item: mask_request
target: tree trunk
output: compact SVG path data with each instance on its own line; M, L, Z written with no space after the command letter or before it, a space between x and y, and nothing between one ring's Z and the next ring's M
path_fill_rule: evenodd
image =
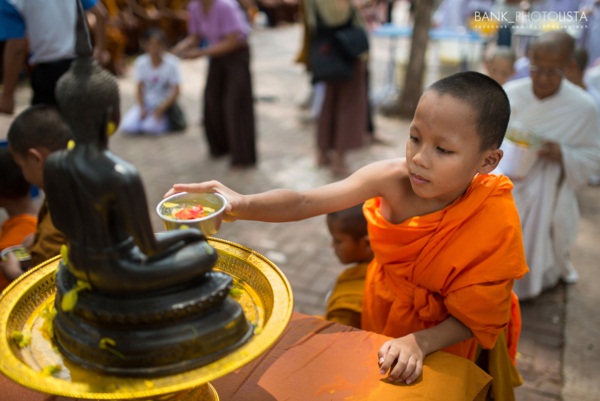
M426 53L429 40L429 33L434 4L434 0L419 0L415 2L414 24L411 45L411 50L404 83L398 105L397 113L400 117L407 118L412 118L423 90L423 84L426 67Z

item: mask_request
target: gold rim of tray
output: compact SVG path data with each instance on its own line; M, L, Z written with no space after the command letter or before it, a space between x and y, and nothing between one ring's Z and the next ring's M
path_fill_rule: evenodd
M30 303L32 310L46 302L55 295L56 288L47 284L50 280L54 284L54 276L61 257L55 257L27 272L12 283L0 294L0 372L24 387L44 393L75 398L104 400L141 399L178 393L202 385L240 368L255 359L273 345L285 329L291 317L293 306L293 296L290 284L278 267L262 255L248 248L232 242L216 238L210 238L209 243L219 252L219 259L215 269L228 272L235 278L244 280L248 277L238 277L235 272L220 268L220 258L230 258L241 265L250 266L255 269L252 273L260 273L259 287L256 291L261 296L272 297L272 307L269 311L264 305L264 323L249 342L219 360L204 366L181 373L157 378L139 378L108 376L114 384L114 388L106 391L93 391L89 382L75 382L47 376L29 366L21 357L21 352L12 339L8 330L11 317L15 308L25 302ZM40 285L47 286L40 291L33 291Z

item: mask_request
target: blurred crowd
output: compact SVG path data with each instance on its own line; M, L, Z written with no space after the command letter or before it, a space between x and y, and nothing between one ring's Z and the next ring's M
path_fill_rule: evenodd
M139 54L142 50L140 46L141 40L145 32L152 28L159 28L166 33L168 45L173 46L187 35L187 6L190 0L99 0L96 5L100 12L94 12L88 11L88 22L93 31L95 25L99 23L104 25L104 38L92 38L96 40L103 40L104 53L98 59L105 68L117 75L123 74L124 70L126 57ZM268 26L275 26L283 22L295 22L299 20L299 0L237 0L246 12L250 22L254 22L259 12L264 13ZM5 44L6 38L0 38L0 58ZM0 62L0 76L2 64Z

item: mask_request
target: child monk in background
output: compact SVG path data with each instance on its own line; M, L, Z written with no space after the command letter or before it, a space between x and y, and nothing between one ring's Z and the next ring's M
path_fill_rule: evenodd
M52 105L39 104L27 108L16 117L10 126L7 136L10 152L13 159L20 168L25 179L30 183L44 190L44 168L46 159L55 151L65 149L71 137L70 127L65 123L56 107ZM64 235L53 224L45 198L37 215L37 224L33 241L28 247L31 255L31 268L59 254L62 246L66 241ZM20 264L15 256L7 260L4 265L4 272L9 280L13 280L25 272L26 268Z
M372 260L373 256L367 231L367 222L362 211L362 203L351 208L328 214L327 219L328 228L332 238L332 247L341 264L355 264L346 269L340 274L332 291L328 298L326 316L327 320L361 329L362 304L365 279L367 268Z
M0 208L4 209L8 217L0 227L0 252L10 247L20 245L28 239L32 239L37 223L37 208L32 199L30 193L30 185L24 178L20 168L14 161L8 149L4 148L0 148L0 177L2 177L2 183L0 186ZM0 292L8 285L9 281L3 272L4 263L0 260Z
M304 191L278 189L251 195L242 195L215 181L193 184L176 184L167 195L177 192L219 192L229 200L224 217L226 221L242 219L272 222L294 221L351 207L366 201L363 209L369 225L369 236L375 257L367 272L363 305L362 329L394 337L379 349L379 371L391 380L411 384L421 375L424 357L440 349L474 361L479 346L489 350L497 346L507 348L506 342L496 341L511 321L512 283L527 272L518 214L511 193L512 183L506 176L488 174L498 165L504 153L500 149L510 116L509 102L503 88L491 78L477 72L462 72L437 81L424 92L418 104L410 128L405 157L375 162L360 169L344 180ZM514 369L506 351L503 367Z

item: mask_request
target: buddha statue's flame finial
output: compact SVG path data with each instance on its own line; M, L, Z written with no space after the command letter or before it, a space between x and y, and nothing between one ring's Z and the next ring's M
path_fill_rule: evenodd
M92 56L92 50L85 12L80 0L74 0L77 2L78 16L76 32L76 49L77 57L73 62L69 70L58 80L56 88L56 97L61 114L72 130L76 143L95 141L105 142L106 125L110 122L118 125L119 101L119 93L117 81L111 74L101 68Z
M92 57L93 53L87 20L85 12L82 5L81 0L75 0L77 4L77 9L78 15L77 15L76 38L76 48L75 48L77 56L81 58Z

